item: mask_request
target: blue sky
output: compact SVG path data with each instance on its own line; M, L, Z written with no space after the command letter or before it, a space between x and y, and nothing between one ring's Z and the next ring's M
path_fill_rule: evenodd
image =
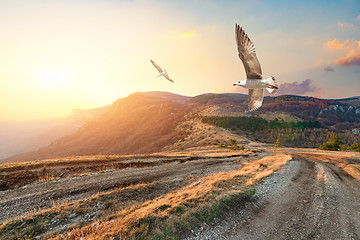
M237 55L234 33L235 22L242 26L255 45L258 57L261 63L264 77L274 75L284 90L279 94L292 94L307 95L325 98L340 98L360 95L360 1L220 1L214 0L164 1L65 0L20 0L0 1L0 29L2 36L0 47L0 120L21 120L65 116L75 108L91 108L109 104L136 91L166 91L191 96L208 92L234 92L247 93L244 89L232 87L232 83L245 78L245 71ZM156 71L149 62L151 58L168 71L175 84L156 77Z

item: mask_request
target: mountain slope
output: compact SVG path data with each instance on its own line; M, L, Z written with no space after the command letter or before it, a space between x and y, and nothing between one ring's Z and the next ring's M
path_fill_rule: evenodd
M7 159L7 161L21 161L80 155L111 154L127 154L146 153L160 151L165 146L171 142L181 137L184 133L182 129L175 130L178 123L184 120L184 115L190 111L196 104L187 103L183 103L185 98L175 94L143 93L135 93L127 97L120 99L113 103L108 110L101 116L95 120L87 123L74 133L61 138L57 140L48 146L37 151L23 154Z
M276 113L281 114L286 113L307 121L316 120L320 122L323 127L339 130L349 130L360 127L360 98L356 97L341 99L321 99L313 97L290 95L281 95L283 96L269 97L265 97L262 107L258 110L250 114L253 115L262 116L266 113ZM203 112L207 115L232 116L247 116L247 96L240 94L202 94L191 99L191 101L203 104L209 107Z
M251 114L247 113L247 96L240 94L205 94L193 97L188 97L166 92L139 92L118 100L108 107L106 111L95 119L85 124L73 133L58 139L48 146L32 152L19 155L6 159L6 162L30 160L81 155L110 154L131 154L156 152L175 147L178 146L170 143L176 143L183 145L185 135L191 133L192 124L184 123L186 114L196 117L200 115L219 116L259 116L269 119L280 118L286 121L318 120L322 127L332 130L350 130L360 127L360 108L356 106L358 98L330 100L310 97L287 95L275 97L265 97L263 107ZM212 136L205 127L199 136L193 137L192 142L199 138L199 143L208 144L215 141L207 141L206 135Z
M38 147L48 145L50 142L45 141L48 139L38 138L39 133L45 132L49 130L62 123L64 119L51 119L47 120L32 121L22 122L0 122L0 159L24 152L34 150ZM55 134L55 137L51 140L53 140L61 136Z
M74 132L87 122L96 118L105 112L109 106L102 107L91 109L79 109L73 110L72 114L67 118L51 119L23 122L0 122L0 159L2 159L18 154L35 150L48 145L55 140L61 137L65 136Z

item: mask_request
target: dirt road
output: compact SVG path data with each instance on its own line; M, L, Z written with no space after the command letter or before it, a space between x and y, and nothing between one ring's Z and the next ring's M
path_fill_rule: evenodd
M360 181L350 176L343 170L334 164L293 152L294 159L277 172L265 179L263 183L257 186L256 193L250 201L233 206L221 220L217 219L208 225L204 224L192 233L187 239L346 239L360 239ZM87 198L92 195L135 183L168 180L190 176L203 176L238 169L245 161L250 161L274 154L274 152L266 151L259 151L252 155L217 157L168 158L164 161L158 159L155 165L143 167L120 169L91 173L86 176L78 177L72 177L43 183L31 184L19 188L0 191L0 224L8 219L12 219L34 209L40 210L52 207L55 202L70 202Z
M0 224L7 220L23 215L28 212L39 211L45 209L50 208L56 204L74 201L87 198L96 194L132 184L142 183L186 177L191 175L196 176L203 176L223 171L230 171L239 168L244 161L250 161L270 154L263 151L259 151L253 155L245 154L244 156L235 154L225 157L168 157L165 161L154 158L153 160L147 159L147 163L153 163L151 167L146 167L150 164L144 164L144 168L139 164L138 159L133 159L132 162L137 163L138 167L90 173L86 176L68 178L42 183L30 184L19 188L0 191Z
M280 171L266 179L263 184L259 185L253 200L240 207L234 207L224 219L216 221L210 225L205 224L186 239L313 239L360 239L360 182L349 175L340 168L330 163L302 157L296 157Z

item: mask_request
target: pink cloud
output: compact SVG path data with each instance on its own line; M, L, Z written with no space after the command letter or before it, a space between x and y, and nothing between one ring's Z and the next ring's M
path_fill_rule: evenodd
M360 65L360 49L358 48L359 49L352 50L346 55L348 56L339 59L335 62L337 65L348 66L356 65Z
M326 45L328 49L343 49L350 50L351 48L354 44L354 42L348 39L341 43L335 39L331 41L328 41L326 44Z
M321 88L313 84L313 80L309 79L307 79L303 81L299 83L300 82L295 82L289 83L291 82L285 82L279 85L279 89L277 93L277 94L281 95L288 94L300 95L307 94L313 93L312 94L320 92Z
M340 42L335 39L327 42L326 45L328 49L339 49L346 50L347 52L346 56L338 59L334 62L338 65L345 66L349 66L360 65L360 41L352 41L348 39L343 42Z

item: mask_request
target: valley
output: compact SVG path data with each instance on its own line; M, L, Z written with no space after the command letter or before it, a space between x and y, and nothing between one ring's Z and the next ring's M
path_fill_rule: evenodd
M86 122L77 131L57 139L49 145L38 150L13 156L4 160L0 167L0 238L7 239L172 239L257 239L340 238L357 239L360 235L357 227L360 223L359 216L354 214L359 207L360 167L360 153L356 151L325 151L314 148L287 147L284 140L276 145L275 139L265 140L272 135L263 131L283 130L288 133L287 127L313 130L312 125L332 134L346 134L354 138L349 143L358 141L357 135L350 132L358 123L355 106L348 113L340 111L335 114L353 114L355 121L349 123L352 127L342 132L332 131L327 124L332 118L309 118L279 109L283 102L276 106L277 111L261 111L254 116L244 112L244 97L237 94L220 95L207 94L192 98L166 93L138 93L117 101L95 119ZM309 101L313 104L334 104L330 101L299 98L289 96L288 100ZM207 118L217 120L210 124L203 120ZM248 123L247 118L252 119L251 126L243 127ZM289 141L296 145L295 138ZM268 104L276 104L276 99ZM351 103L358 102L356 97ZM312 138L306 138L313 144Z

